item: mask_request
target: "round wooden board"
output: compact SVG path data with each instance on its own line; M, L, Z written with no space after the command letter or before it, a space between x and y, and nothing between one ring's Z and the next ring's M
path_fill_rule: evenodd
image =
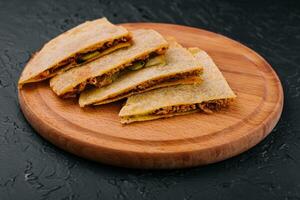
M97 107L81 108L77 105L77 100L63 100L55 96L49 87L48 82L26 85L19 92L19 101L25 117L38 133L47 140L67 151L82 157L113 165L134 168L181 168L202 165L217 162L239 154L254 146L268 135L279 120L283 105L283 92L281 84L276 74L268 63L255 52L239 43L218 34L191 27L167 24L149 23L133 23L124 25L129 29L146 28L155 29L165 36L174 36L184 47L199 47L208 52L222 72L237 96L236 102L229 109L209 115L198 113L165 119L122 125L117 116L123 102L119 102Z

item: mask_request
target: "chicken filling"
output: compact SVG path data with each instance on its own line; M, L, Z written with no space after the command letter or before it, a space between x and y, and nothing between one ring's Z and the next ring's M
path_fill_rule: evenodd
M165 83L174 82L178 80L182 80L194 77L198 77L202 72L202 70L197 70L189 72L175 74L171 76L166 77L154 80L150 80L133 88L127 92L126 93L122 93L122 96L126 96L129 94L131 94L138 93L154 86L158 84ZM117 97L113 97L109 99L106 99L108 100L116 98Z
M62 61L54 67L41 73L36 79L38 80L42 80L54 75L58 72L63 69L65 70L69 69L74 66L79 64L83 64L88 61L91 61L97 58L102 55L103 55L104 51L109 49L110 48L120 44L125 44L127 43L129 45L124 45L124 47L130 45L129 41L132 39L129 37L121 37L123 38L116 39L112 41L109 41L105 43L101 47L91 51L83 53L79 53L74 56Z
M115 80L121 75L129 71L136 70L146 66L148 60L153 58L164 53L166 49L164 47L163 50L159 50L153 53L146 55L140 57L134 60L133 62L125 64L119 67L112 70L107 73L97 77L90 78L73 88L73 90L68 92L61 96L64 98L69 98L74 97L82 91L88 86L91 86L102 87L110 84ZM140 63L143 63L141 67L136 68L137 65L140 65Z
M168 106L170 107L161 108L156 110L149 114L152 115L165 115L175 113L180 113L194 111L198 110L207 113L212 113L228 106L232 101L232 99L221 99L217 100L212 100L196 104L188 105Z

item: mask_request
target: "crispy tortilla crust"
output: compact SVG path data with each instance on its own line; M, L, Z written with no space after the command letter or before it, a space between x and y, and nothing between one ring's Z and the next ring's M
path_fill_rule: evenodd
M27 81L26 83L32 82L36 82L44 80L50 78L54 76L59 72L61 71L65 71L79 65L83 65L84 64L92 61L100 57L112 52L108 50L110 49L114 49L112 50L114 51L120 48L127 47L131 45L131 36L127 36L111 41L109 41L105 43L101 46L93 50L89 50L88 52L82 52L78 53L71 57L67 59L62 61L56 65L49 69L41 73L34 78ZM101 54L98 56L96 56L91 59L89 59L85 61L81 61L80 58L83 56L94 52L98 52Z
M54 93L55 93L59 96L62 96L67 93L74 90L73 89L81 83L85 82L91 78L99 77L132 62L137 59L145 55L149 55L154 52L162 51L161 53L167 49L169 45L165 39L157 32L151 29L139 29L131 32L133 39L133 44L129 48L121 49L110 54L104 56L100 58L81 66L70 69L63 73L61 73L54 77L50 81L50 86ZM112 77L115 79L118 78L116 72L116 76ZM128 65L124 69L130 68ZM86 85L92 85L91 83Z
M75 97L83 91L86 87L90 85L91 86L102 87L110 84L113 82L112 77L116 74L120 72L120 73L127 68L135 64L136 62L145 61L149 58L149 56L151 55L147 54L140 57L136 58L133 62L124 64L124 65L119 66L119 67L112 70L107 73L97 77L90 78L84 82L81 83L74 87L73 90L61 95L62 98L71 98ZM162 48L158 50L150 54L153 56L164 54L166 50L166 48Z
M152 86L143 90L137 91L134 93L132 92L116 96L117 97L107 99L103 101L97 103L91 104L94 105L101 105L117 101L128 97L132 95L138 94L152 90L159 88L166 87L168 87L183 84L199 84L203 81L200 76L196 76L198 77L189 77L184 79L180 79L163 82ZM83 107L86 105L81 105L79 106Z
M202 66L187 49L184 48L176 42L169 43L169 48L166 52L164 61L158 61L155 65L143 68L142 69L124 74L111 84L106 87L100 88L96 88L89 90L85 91L80 94L79 105L82 107L89 105L99 105L122 99L130 96L134 94L141 93L155 89L159 88L166 87L183 84L190 84L203 82L201 78L197 76L189 75L186 78L181 74L190 72L203 71L203 67ZM173 80L167 81L170 77L175 78L173 77L179 75L178 80ZM146 67L150 63L155 59L150 60L146 63ZM137 86L141 89L136 90Z
M128 30L121 26L117 26L111 23L105 18L102 18L91 21L87 21L59 35L48 42L32 57L26 65L20 77L19 82L19 87L29 82L41 81L35 77L39 76L41 73L46 72L43 74L42 78L48 77L49 73L44 71L46 71L54 67L67 65L69 63L74 60L73 58L80 53L86 53L101 48L106 42L111 41L125 37L131 38L131 34Z
M194 56L203 66L204 72L202 76L203 80L202 84L179 85L152 90L141 94L130 96L125 104L120 111L119 115L122 123L130 123L136 121L142 121L174 116L179 115L187 114L192 112L201 111L208 113L211 113L229 105L236 97L235 93L231 89L221 72L207 53L199 49Z
M162 118L167 118L178 115L183 115L198 112L203 112L208 114L212 114L214 112L219 111L224 108L226 108L234 102L234 99L230 98L228 99L224 99L212 100L205 102L200 103L198 104L186 105L168 106L170 107L161 108L152 112L147 115L143 115L129 116L121 117L121 123L124 124L128 124L134 122L141 121L145 121Z
M136 94L141 93L145 91L149 91L149 89L153 89L157 87L154 86L160 86L163 82L167 87L168 83L169 85L173 85L180 84L180 80L187 80L187 82L191 84L194 83L200 83L202 80L199 75L202 73L202 68L201 70L197 69L197 70L187 72L179 73L166 77L165 77L158 79L149 80L129 90L128 91L116 96L113 96L101 102L95 103L92 105L100 105L105 103L115 101Z

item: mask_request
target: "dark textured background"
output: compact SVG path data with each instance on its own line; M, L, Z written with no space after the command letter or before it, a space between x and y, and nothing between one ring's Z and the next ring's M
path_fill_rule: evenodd
M0 199L138 199L283 199L300 200L300 53L300 10L299 1L226 1L189 1L185 0L165 1L110 1L44 1L2 0L0 4ZM144 171L123 169L99 164L82 159L61 151L37 135L24 118L19 108L17 97L16 83L22 69L32 53L39 49L43 43L62 32L86 20L98 18L106 15L114 23L144 21L174 23L198 27L223 34L245 44L259 53L268 60L277 72L283 84L285 95L285 105L281 120L271 134L262 142L254 148L241 155L223 162L203 167L184 170L162 171Z

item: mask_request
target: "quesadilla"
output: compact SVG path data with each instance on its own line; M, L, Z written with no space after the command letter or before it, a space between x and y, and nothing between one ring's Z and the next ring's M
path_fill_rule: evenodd
M40 81L52 77L60 72L71 68L79 64L85 63L100 57L113 51L120 48L131 46L131 35L124 27L111 24L106 18L102 18L92 21L88 21L80 25L69 30L53 39L44 45L42 49L33 56L28 63L23 71L18 84L21 86L26 83Z
M143 121L169 117L177 115L182 115L200 111L208 113L215 111L228 106L236 96L229 86L222 74L213 61L205 52L195 48L190 50L195 54L195 58L202 63L204 72L202 76L203 80L202 84L180 85L162 88L131 96L128 99L125 105L121 110L119 114L121 118L121 123L125 124L137 121Z
M74 97L86 88L86 86L91 86L102 87L110 84L119 77L120 74L125 70L137 70L144 66L149 58L164 54L168 46L168 42L156 31L149 29L141 29L132 31L133 44L130 47L121 49L104 56L85 65L73 68L52 78L50 81L50 86L55 93L59 96L67 98L68 97Z
M174 41L169 43L170 45L165 55L165 63L155 62L155 59L149 60L144 69L136 71L132 71L125 74L111 84L105 87L86 90L80 94L79 103L81 107L92 104L97 105L113 102L135 94L151 90L157 88L181 84L191 84L198 83L202 80L199 75L202 73L202 66L193 56L189 51L178 44L178 43ZM148 63L158 64L153 66L147 66Z

